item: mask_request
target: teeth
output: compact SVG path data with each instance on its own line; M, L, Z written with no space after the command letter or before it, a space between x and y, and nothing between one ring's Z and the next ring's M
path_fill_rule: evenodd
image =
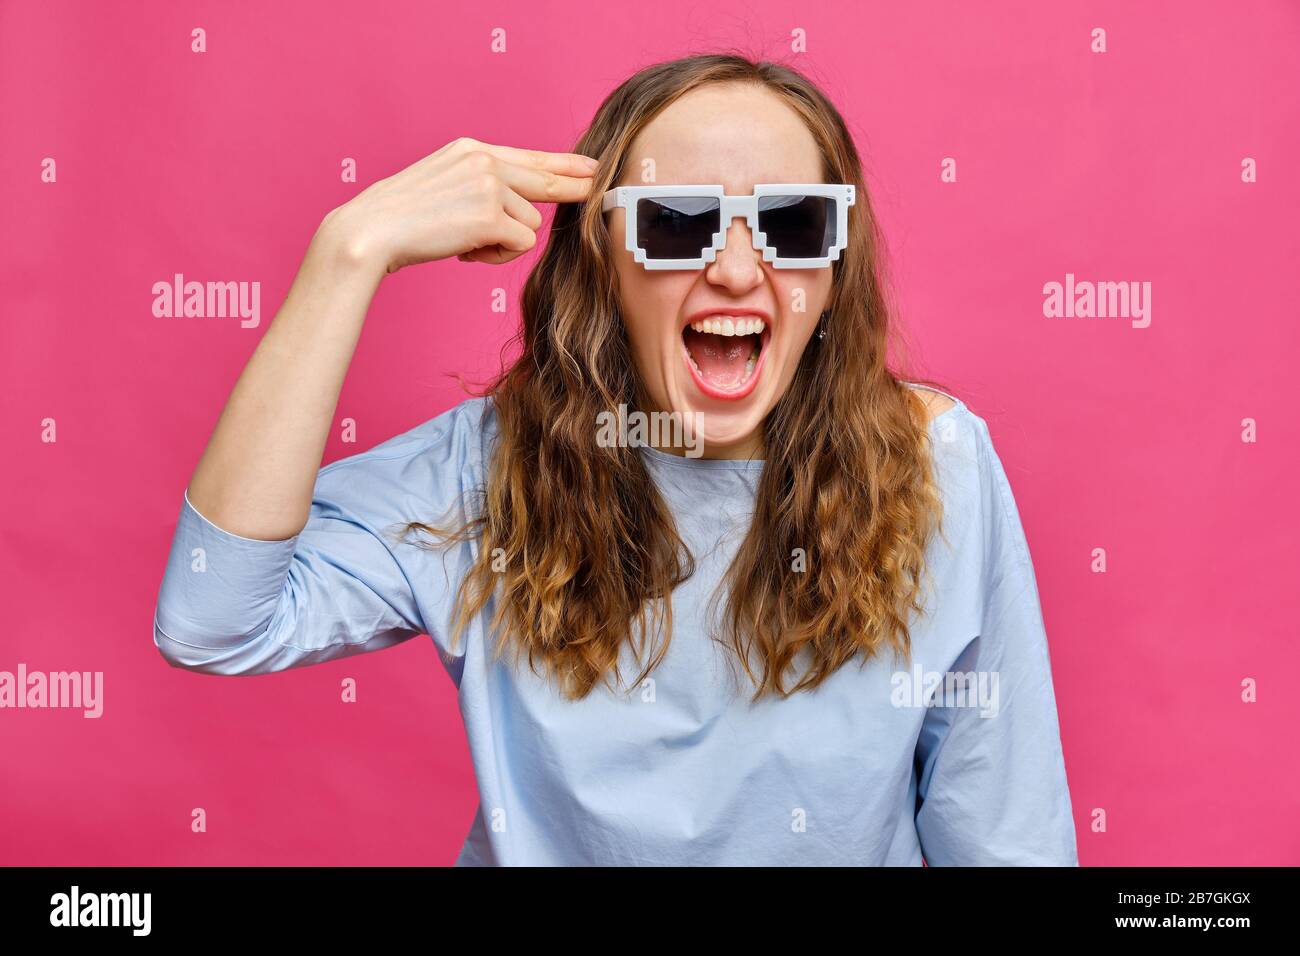
M766 323L762 320L742 317L724 317L717 319L704 319L691 323L691 328L698 332L726 336L742 336L758 334L764 331Z

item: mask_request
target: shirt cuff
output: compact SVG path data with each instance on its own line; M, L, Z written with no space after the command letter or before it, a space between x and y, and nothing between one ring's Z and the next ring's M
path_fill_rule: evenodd
M155 613L156 639L163 650L165 644L208 649L230 649L260 635L270 623L282 595L300 534L283 540L262 540L243 537L222 529L197 511L185 493Z

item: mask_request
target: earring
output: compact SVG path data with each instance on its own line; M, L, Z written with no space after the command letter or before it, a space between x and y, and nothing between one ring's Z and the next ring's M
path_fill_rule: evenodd
M828 317L828 311L823 311L820 317L819 328L817 334L818 341L824 340L826 333L825 325Z

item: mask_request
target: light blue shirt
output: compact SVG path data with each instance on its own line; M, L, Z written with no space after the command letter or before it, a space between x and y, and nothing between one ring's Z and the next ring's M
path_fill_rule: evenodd
M763 462L691 458L640 448L699 569L673 594L674 628L667 655L644 684L621 696L599 684L584 701L565 701L552 684L507 653L494 660L486 627L491 604L451 651L449 622L456 588L477 552L477 541L439 552L396 543L382 531L409 520L434 522L475 497L496 429L490 400L472 398L400 436L319 469L308 523L296 537L280 541L254 540L228 533L200 515L185 496L157 605L154 643L174 666L220 675L265 673L381 649L427 633L456 685L481 803L456 865L921 865L1077 865L1076 842L1042 614L1030 555L1011 490L984 421L961 402L930 421L947 541L936 535L928 554L933 583L924 617L912 620L912 666L882 656L844 665L817 690L751 704L705 625L708 602L748 526ZM641 669L626 648L621 673L634 677Z

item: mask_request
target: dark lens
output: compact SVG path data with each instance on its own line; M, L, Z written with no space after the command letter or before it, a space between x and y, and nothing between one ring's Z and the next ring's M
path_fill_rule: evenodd
M704 249L711 246L714 234L719 230L720 204L716 197L667 197L641 198L637 203L637 243L648 259L692 259L700 257Z
M765 233L768 245L774 247L781 258L814 258L827 256L836 240L837 221L835 199L831 197L796 195L770 195L758 197L759 229Z

